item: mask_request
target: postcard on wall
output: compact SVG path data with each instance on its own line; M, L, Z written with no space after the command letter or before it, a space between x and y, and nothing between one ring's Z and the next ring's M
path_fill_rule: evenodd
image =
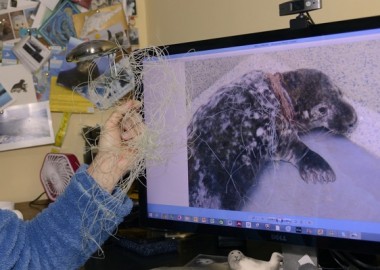
M8 89L15 99L14 105L26 104L31 103L37 102L36 93L33 80L33 77L30 71L29 71L21 64L16 64L18 65L0 66L0 82L4 87L4 88Z
M19 62L17 56L14 54L13 49L15 45L15 41L14 40L10 41L3 42L2 55L2 66L13 65L19 64Z
M76 32L78 37L83 38L102 30L107 29L116 24L122 24L123 29L127 29L127 22L123 8L123 6L119 3L113 5L102 8L97 10L93 10L73 15L72 18Z
M127 34L127 31L123 26L121 23L113 25L111 27L96 32L86 37L90 40L108 40L125 47L130 47L130 43L129 38Z
M59 45L65 47L70 37L76 37L76 34L72 19L72 15L80 13L80 10L70 1L66 0L60 4L42 25L39 29L41 36L51 45Z
M10 150L54 143L55 139L52 124L51 115L49 107L49 102L39 102L28 104L11 106L4 110L2 114L0 114L0 151Z

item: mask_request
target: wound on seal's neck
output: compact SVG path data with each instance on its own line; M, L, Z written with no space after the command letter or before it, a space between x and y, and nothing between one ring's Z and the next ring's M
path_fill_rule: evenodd
M267 76L270 82L271 87L274 93L280 104L282 113L285 117L287 120L291 121L294 117L294 108L292 104L291 100L287 92L283 87L281 83L281 78L282 78L281 74L277 72L276 74L267 73Z

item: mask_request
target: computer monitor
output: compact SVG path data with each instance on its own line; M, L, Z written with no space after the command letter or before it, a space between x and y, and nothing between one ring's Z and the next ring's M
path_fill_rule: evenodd
M144 110L147 126L155 136L156 152L146 160L146 180L139 195L142 221L146 226L171 230L226 234L250 238L331 249L378 253L380 249L380 135L380 16L313 25L305 29L285 29L178 44L162 47L166 52L166 57L152 58L144 62Z

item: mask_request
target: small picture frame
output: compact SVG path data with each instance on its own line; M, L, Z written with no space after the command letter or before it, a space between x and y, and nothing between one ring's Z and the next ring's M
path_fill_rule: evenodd
M50 58L51 52L48 48L41 43L37 38L32 35L27 35L22 38L15 46L13 49L14 54L16 55L20 62L26 66L31 72L34 72L41 68L44 64Z
M0 111L1 111L10 105L15 101L15 99L8 90L4 88L2 84L0 82Z

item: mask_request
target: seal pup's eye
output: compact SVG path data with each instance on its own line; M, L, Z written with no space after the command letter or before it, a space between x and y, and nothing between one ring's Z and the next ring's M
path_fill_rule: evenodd
M318 105L312 108L310 112L310 119L316 120L326 116L329 112L329 107L325 104L318 104Z
M321 114L324 115L327 113L327 108L325 107L321 107L318 109Z

